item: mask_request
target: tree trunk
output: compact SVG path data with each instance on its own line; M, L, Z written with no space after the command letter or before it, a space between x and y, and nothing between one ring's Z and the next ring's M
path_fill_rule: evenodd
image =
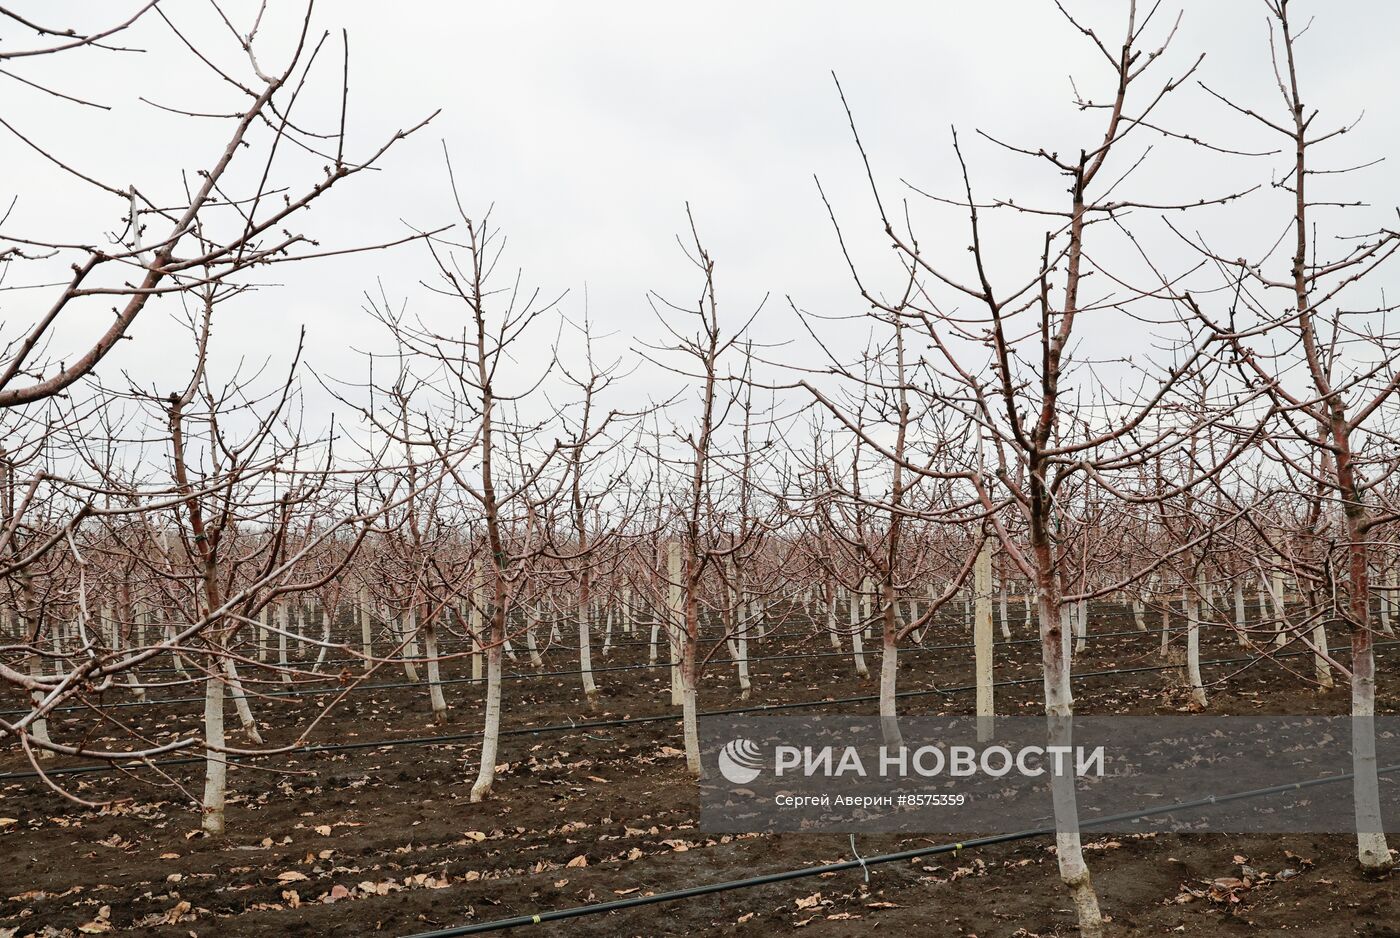
M223 834L225 827L225 809L227 770L226 756L212 747L225 746L224 716L224 685L216 670L205 678L204 733L206 742L205 759L205 783L202 802L203 814L201 827L207 833L214 835Z
M241 725L251 742L258 745L263 742L237 672L236 665L232 657L224 657L224 671L228 682L229 694L233 698L237 715Z
M1283 577L1281 573L1276 572L1271 577L1269 590L1274 609L1275 629L1276 634L1274 642L1275 646L1284 646L1287 641L1286 610L1286 602Z
M501 710L502 668L502 646L494 642L486 651L487 665L487 685L485 709L485 723L479 772L470 794L470 803L479 803L489 794L495 778L495 768L498 749Z
M587 604L581 602L577 609L577 630L579 646L579 660L583 689L586 699L590 702L595 701L599 694L594 680L591 651L589 609Z
M1002 638L1009 641L1012 637L1009 625L1008 608L1008 595L1007 584L1004 577L1000 579L999 588L1000 595L999 600L1000 628Z
M531 666L537 669L542 668L543 662L537 647L535 631L537 627L539 616L538 604L526 610L527 619L526 624L526 643L529 654Z
M365 660L364 665L366 671L373 667L373 622L370 608L363 587L359 590L358 601L358 609L360 625L362 654Z
M974 568L974 588L976 606L974 628L977 734L979 742L986 742L992 738L994 731L994 691L992 677L992 662L993 640L991 587L991 549L989 540L983 544Z
M1038 590L1039 625L1046 704L1048 745L1072 748L1072 695L1067 657L1068 639L1064 634L1058 604L1051 581L1054 575L1047 563L1040 571ZM1084 861L1079 832L1074 774L1053 773L1051 782L1058 866L1062 881L1069 890L1080 925L1080 934L1089 938L1103 938L1102 918L1089 869Z
M417 683L419 679L415 661L419 654L415 623L412 627L406 622L403 613L398 618L401 647L400 656L403 663L406 680L412 683Z
M832 583L828 580L825 587L826 626L833 651L840 652L842 645L836 622L836 594Z
M685 698L683 685L682 664L685 652L684 607L680 546L679 542L672 541L667 544L667 563L669 586L669 612L667 627L670 651L671 706L683 706Z
M1328 641L1325 625L1320 622L1312 629L1312 640L1314 647L1314 668L1316 680L1323 689L1331 689L1335 686L1330 665L1327 660L1329 654Z
M422 625L426 658L426 670L430 701L434 722L438 724L446 723L448 719L448 709L441 685L439 656L435 622L430 620ZM418 614L415 610L412 614L416 623Z
M1234 584L1233 591L1234 614L1237 640L1240 646L1246 646L1250 644L1246 629L1246 621L1245 602L1242 582L1237 579Z
M1186 667L1192 705L1203 710L1207 705L1207 698L1200 671L1199 646L1199 606L1195 597L1184 595L1183 601L1187 622Z
M851 629L851 640L855 671L858 677L867 678L869 674L863 652L863 646L862 637L863 627L859 620L859 607L853 594L848 604L849 622Z
M283 683L291 683L291 677L288 671L288 639L287 632L290 627L289 619L288 604L280 602L277 607L278 631L278 663L280 670L281 679Z

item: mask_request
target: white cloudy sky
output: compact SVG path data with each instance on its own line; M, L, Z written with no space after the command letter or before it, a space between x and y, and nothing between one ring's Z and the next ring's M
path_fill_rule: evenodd
M317 5L316 28L349 31L351 51L350 146L360 155L395 130L442 109L428 129L398 146L375 177L355 179L320 203L297 226L329 247L370 243L453 221L441 147L450 148L469 212L494 204L494 218L511 240L505 264L548 292L569 291L562 309L579 316L586 283L593 321L617 353L660 333L645 299L648 289L688 300L697 284L674 240L689 200L719 267L720 298L735 322L771 294L755 332L768 342L792 338L791 358L814 362L783 297L825 314L861 309L813 183L820 176L860 257L878 281L885 247L830 74L840 75L886 195L901 196L901 177L933 192L956 194L959 176L949 147L950 127L960 131L979 191L1043 205L1063 202L1063 182L1040 166L976 139L977 128L1027 146L1071 150L1090 143L1092 124L1072 106L1071 75L1085 95L1104 96L1106 73L1091 46L1044 0L966 2L448 3L338 0ZM0 76L0 109L6 121L88 174L175 198L184 173L210 165L220 148L221 122L174 118L139 99L201 111L227 111L239 104L153 15L122 40L144 54L84 53L11 64L16 73L112 107L105 113L59 101ZM457 315L416 283L431 273L425 250L412 246L385 253L281 268L282 286L240 299L224 313L216 334L217 359L225 370L240 358L282 360L301 325L309 331L310 362L326 373L356 379L363 369L354 349L374 347L381 336L362 311L362 293L379 285L429 318ZM1400 60L1392 54L1400 7L1384 2L1296 3L1295 19L1318 18L1302 47L1306 99L1323 109L1326 124L1367 117L1336 149L1337 166L1384 155L1400 143ZM1181 28L1161 69L1163 79L1205 53L1197 78L1238 99L1277 113L1262 1L1186 0ZM2 234L91 243L120 224L121 203L70 179L0 131L0 197L18 200ZM1208 197L1269 179L1278 162L1212 157L1179 145L1160 144L1134 178L1134 193L1159 199ZM162 310L147 313L103 374L121 369L166 392L183 380L183 342ZM1274 144L1192 84L1182 89L1162 119L1175 128L1249 150ZM1274 238L1283 224L1277 192L1265 191L1242 205L1191 220L1243 254ZM247 76L246 64L201 0L165 0L161 8L218 61ZM957 217L911 197L924 245L965 266L966 230ZM994 254L1006 273L1020 269L1044 225L1016 216L990 222ZM332 44L300 114L307 124L331 130L338 108L339 45ZM128 5L30 0L15 9L48 22L93 27ZM268 69L284 55L300 4L273 0L260 47ZM0 319L7 339L48 304L42 289L0 292ZM1126 5L1121 0L1066 0L1069 9L1118 43ZM1400 195L1390 163L1356 178L1385 221ZM53 353L73 348L105 319L96 303L62 331ZM670 393L678 380L643 367L629 384L629 395ZM1091 338L1114 345L1141 339L1135 328L1109 324ZM281 180L315 180L316 164L292 159ZM39 41L6 22L0 42L13 50ZM240 27L250 23L255 4L230 2L224 7ZM1137 218L1150 244L1164 233L1160 221ZM40 278L36 270L10 271L7 287ZM1164 3L1158 36L1176 12Z

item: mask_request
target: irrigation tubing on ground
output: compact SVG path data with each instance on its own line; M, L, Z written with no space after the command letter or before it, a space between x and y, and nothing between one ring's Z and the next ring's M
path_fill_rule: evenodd
M471 653L470 642L454 636L450 639L439 639L440 651L447 655L464 656ZM777 636L784 625L790 624L790 620L783 616L770 617L770 627L760 635L749 636L749 641L763 641ZM580 647L562 641L544 640L537 650L542 654L558 651L578 651ZM966 623L956 618L936 620L925 625L925 630L937 630L965 628ZM358 656L324 659L320 665L345 665L362 663L364 659ZM620 640L611 643L610 648L648 647L652 644L649 640ZM178 669L171 667L141 668L145 674L178 673ZM1230 622L1199 622L1200 628L1236 628ZM429 659L422 656L386 659L395 662L405 661L417 664L425 664ZM352 647L361 644L357 635L333 645ZM286 663L287 668L308 661L308 657L303 654ZM282 663L259 658L256 664L264 666L282 667ZM725 637L726 631L719 634L701 634L702 641ZM1015 625L1034 628L1034 621L1021 618ZM850 630L846 623L839 623L837 631L844 635ZM595 622L592 627L600 649L602 640L597 633L599 625ZM830 632L824 626L811 631L812 636ZM522 643L515 651L528 655L528 648ZM518 642L523 633L519 631L511 631ZM1155 628L1144 627L1135 631L1160 631ZM308 635L308 643L323 640ZM651 623L640 623L637 625L650 628ZM1118 614L1123 618L1128 618L1128 612ZM566 622L571 628L575 623ZM542 629L546 623L539 623ZM658 640L658 645L666 643ZM817 624L814 618L811 624Z
M226 761L233 766L246 759L265 758L275 755L305 755L321 753L459 742L480 738L483 734L478 730L464 733L312 745L277 753L227 757ZM679 713L664 714L591 721L579 721L535 727L501 728L500 736L535 735L646 724L682 720ZM157 761L143 760L116 766L117 759L84 766L57 767L43 772L44 776L64 776L108 773L145 767L170 767L205 763L205 757L184 757ZM871 694L823 700L792 702L701 711L699 717L723 716L876 701L880 695ZM1117 675L1178 670L1182 665L1171 664L1084 672L1070 675L1073 680ZM1309 649L1266 656L1253 656L1229 659L1212 659L1200 662L1201 666L1255 662L1314 654ZM901 699L939 694L947 696L977 689L975 684L896 692L895 697ZM40 772L31 771L0 773L0 782L40 778ZM1041 677L992 682L994 687L1009 687L1043 682ZM1375 649L1400 644L1398 639L1374 644Z
M627 898L411 934L404 938L453 938L612 912L844 871L950 853L1047 836L1056 833L1054 825L1002 834L825 864L746 878ZM1127 812L1079 822L1082 829L1147 818L1193 808L1228 803L1333 784L1353 779L1354 772L1208 797L1132 812ZM1377 768L1378 776L1400 771L1400 764Z
M249 696L256 699L290 699L366 691L428 687L425 681L362 683L347 687L307 688L296 690L254 691L251 674L243 678L242 683ZM854 651L836 651L749 656L749 665L769 661L827 658L853 658ZM205 702L203 694L191 697L109 702L98 705L102 708L152 707ZM556 677L576 676L583 673L582 669L517 671L501 675L503 680L540 680ZM972 642L947 644L900 646L897 653L905 655L976 647ZM596 667L590 670L595 674L614 672L670 668L673 664L667 662ZM1091 640L1129 636L1155 637L1161 633L1134 629L1120 632L1088 633L1084 638ZM993 647L1041 643L1041 638L997 639ZM442 678L437 683L443 686L460 684L485 683L485 678ZM93 709L93 705L79 704L53 708L47 713L79 712ZM880 658L882 646L877 644L862 653L873 658ZM20 716L29 713L29 709L0 711L0 716ZM117 684L110 689L114 692L131 692L135 685ZM387 659L382 666L398 666L399 659ZM325 675L321 680L338 680L340 675ZM732 659L716 665L736 664ZM155 689L152 685L144 685L144 691ZM192 684L203 679L191 677Z

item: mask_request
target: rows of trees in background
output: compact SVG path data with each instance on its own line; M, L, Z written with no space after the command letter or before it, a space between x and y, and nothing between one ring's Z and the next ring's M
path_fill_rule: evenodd
M0 725L40 771L53 754L124 761L189 750L205 756L204 828L222 831L228 758L260 751L259 699L274 689L340 675L319 715L390 670L421 686L438 721L451 715L440 662L466 657L486 689L484 740L472 800L491 794L509 669L541 668L545 648L569 647L584 702L607 697L609 680L594 664L627 636L669 669L690 772L702 772L695 725L706 671L732 667L749 695L748 647L778 627L839 651L865 676L867 641L880 647L879 712L897 741L898 649L926 641L936 616L970 615L973 596L997 601L1001 628L1040 637L1049 733L1066 743L1073 706L1069 677L1093 601L1126 602L1139 629L1161 628L1164 654L1181 644L1195 708L1210 707L1198 664L1201 627L1227 626L1262 659L1304 649L1313 659L1297 688L1349 683L1355 717L1375 713L1373 634L1390 631L1400 558L1395 331L1377 274L1400 243L1364 204L1363 168L1332 164L1326 146L1344 131L1307 106L1291 5L1269 0L1271 64L1281 100L1237 103L1198 83L1199 59L1168 73L1174 25L1160 9L1130 10L1112 34L1066 15L1068 41L1088 42L1102 68L1075 106L1098 123L1071 153L987 134L949 143L965 187L952 195L914 196L933 212L922 223L878 183L881 154L861 141L856 103L846 107L870 208L831 213L834 253L851 267L852 312L835 322L799 306L727 299L722 268L687 207L676 279L651 295L652 323L623 352L568 300L530 288L504 257L504 238L464 179L444 171L453 224L374 244L323 247L291 229L316 200L353 197L353 179L423 124L411 124L365 154L345 152L349 41L315 33L309 13L286 62L259 62L259 30L228 29L229 50L190 49L230 87L226 142L169 197L169 180L116 185L7 122L12 137L110 198L124 228L51 237L0 236L5 331L0 360L0 679L28 709ZM391 247L420 259L420 284L375 286L364 307L383 337L358 374L308 376L293 348L262 369L221 372L211 351L273 265ZM203 720L166 739L104 749L49 731L52 712L196 687L205 698ZM1145 154L1158 145L1222 161L1260 161L1261 192L1184 192L1168 203L1132 195ZM187 329L188 380L160 388L102 365L141 316L173 317ZM21 82L29 59L114 48L131 22L168 14L154 3L90 34L2 15L42 39L29 51L0 46L6 76ZM1067 778L1055 791L1059 865L1087 935L1102 928ZM1189 92L1236 117L1248 145L1204 140L1158 119L1164 101ZM1373 750L1356 746L1358 861L1368 869L1390 864L1380 824ZM1031 199L978 191L977 150L1019 153L1046 177ZM1219 222L1238 205L1267 198L1284 207L1259 248ZM301 122L302 90L313 67L343 72L329 106L337 127ZM786 317L817 353L802 358L753 338L757 317ZM299 403L307 380L339 402L335 426L307 427ZM872 273L847 249L859 228L885 239L895 260ZM669 374L676 396L648 402L626 392L639 366ZM1106 329L1141 338L1107 358L1085 334ZM934 251L919 225L957 232L966 249ZM1042 245L1031 261L999 248L1012 229ZM83 93L37 86L82 112ZM313 734L317 714L282 748ZM57 257L68 279L45 282Z

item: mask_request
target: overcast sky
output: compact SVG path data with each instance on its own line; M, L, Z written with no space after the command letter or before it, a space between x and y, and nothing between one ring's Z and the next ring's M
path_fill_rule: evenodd
M350 33L350 149L362 156L391 133L442 109L427 129L397 146L374 178L356 178L320 202L295 227L332 248L372 243L455 220L442 159L445 142L469 213L488 207L510 242L503 266L564 299L564 312L581 316L586 287L594 327L619 355L641 339L661 337L645 297L650 289L689 302L699 284L675 242L688 200L718 265L720 300L734 323L770 296L755 333L768 342L792 338L795 361L816 361L786 302L834 315L862 309L813 182L819 176L862 264L878 284L892 269L831 74L841 78L881 185L894 202L909 196L924 246L966 271L966 225L900 185L901 178L936 194L956 194L960 183L949 142L958 129L979 194L1012 196L1024 204L1062 205L1064 182L1036 161L1008 154L976 136L978 128L1030 148L1075 150L1091 141L1095 117L1075 110L1070 78L1085 96L1104 98L1109 77L1092 46L1045 0L965 2L447 3L338 0L317 5L316 28ZM182 176L215 160L227 122L174 117L139 100L213 113L240 106L157 17L148 16L122 40L144 54L87 51L14 65L19 74L111 107L106 113L60 101L0 76L4 119L86 173L175 200ZM374 348L383 336L363 312L362 294L380 289L430 318L449 323L458 313L417 285L432 269L424 248L413 245L382 253L281 268L278 286L239 299L222 314L214 348L224 370L242 357L284 361L300 326L308 329L309 361L320 371L353 379L364 373L355 348ZM1400 144L1400 60L1392 54L1400 19L1396 3L1295 3L1295 19L1318 18L1301 46L1306 100L1322 108L1328 125L1367 116L1336 148L1336 166L1386 155ZM1131 182L1143 197L1198 199L1259 183L1267 188L1244 204L1191 220L1244 253L1276 238L1286 218L1267 184L1281 163L1216 156L1159 140ZM1191 0L1160 73L1163 80L1205 54L1195 77L1242 102L1277 115L1263 2ZM19 199L3 233L90 244L120 226L121 203L66 176L0 131L0 195ZM146 313L102 374L124 370L166 392L184 380L184 342L164 309ZM1161 114L1168 126L1244 150L1277 145L1191 82ZM248 66L201 0L166 0L161 7L206 53L244 77ZM339 42L331 44L299 113L305 125L331 131L338 111ZM1018 215L991 221L993 257L1010 280L1046 225ZM43 21L92 28L125 6L44 0L17 8ZM259 55L268 70L283 61L301 5L273 0ZM1121 41L1125 2L1066 0L1067 7L1113 45ZM6 338L48 304L45 290L0 292ZM1357 177L1384 220L1400 194L1390 162ZM629 383L629 394L666 395L679 381L644 367ZM88 305L83 323L68 323L55 351L106 324L102 305ZM1127 323L1107 326L1092 339L1111 344L1142 340ZM280 180L315 181L317 163L291 158ZM17 49L39 41L5 23L3 45ZM256 5L228 2L230 18L246 29ZM1153 33L1162 36L1177 10L1165 3ZM1163 234L1161 221L1139 217L1149 242ZM14 271L7 284L36 279L34 271Z

